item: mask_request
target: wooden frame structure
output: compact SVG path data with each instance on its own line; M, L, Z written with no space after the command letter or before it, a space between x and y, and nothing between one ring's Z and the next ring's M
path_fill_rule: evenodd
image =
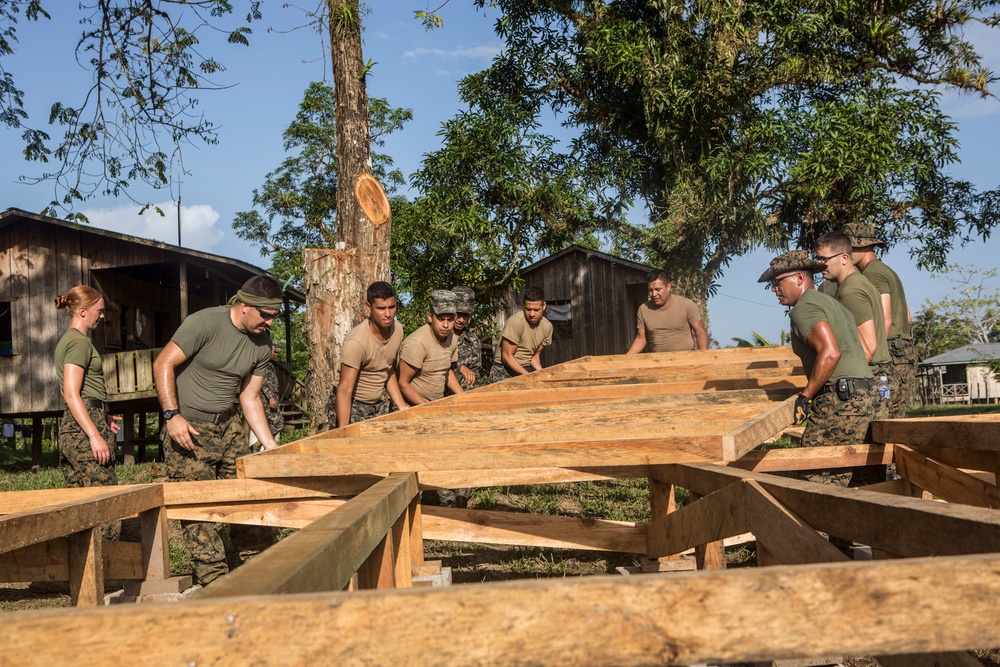
M99 602L104 577L129 579L139 593L179 587L167 570L164 535L167 517L300 527L299 531L185 602L25 612L3 616L4 664L46 664L72 653L76 662L298 664L318 661L341 664L670 664L772 660L834 654L875 654L884 665L976 665L968 649L1000 645L1000 627L994 622L993 597L1000 589L1000 490L1000 420L985 418L882 421L873 425L874 444L810 449L756 449L757 444L789 425L791 396L806 381L788 347L620 357L590 357L407 411L304 439L268 454L242 458L239 480L0 494L0 578L69 580L77 605ZM663 573L621 577L598 577L409 589L414 576L435 570L423 560L423 539L633 552L661 562ZM420 506L419 489L632 478L649 478L651 517L649 524ZM843 468L894 461L902 479L862 489L848 489L769 474L776 471ZM759 567L726 571L722 540L748 531L755 535ZM142 545L100 543L99 524L138 513L144 529ZM818 531L871 546L875 561L851 562ZM700 572L671 572L670 560L693 547ZM673 485L688 489L693 502L675 509Z

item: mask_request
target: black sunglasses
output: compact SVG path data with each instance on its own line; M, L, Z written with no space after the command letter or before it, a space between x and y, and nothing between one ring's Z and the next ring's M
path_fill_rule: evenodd
M273 320L281 314L281 311L271 312L266 311L259 307L253 306L258 312L262 319L267 320Z

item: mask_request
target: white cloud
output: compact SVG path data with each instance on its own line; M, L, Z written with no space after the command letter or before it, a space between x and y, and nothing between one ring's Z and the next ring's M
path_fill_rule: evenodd
M140 206L126 206L91 209L81 211L89 220L92 225L99 228L176 245L178 228L176 203L168 201L156 204L140 216ZM226 233L216 225L221 215L209 205L194 205L181 207L181 240L184 247L212 253ZM157 207L163 214L156 211Z
M470 59L488 62L501 52L498 44L470 46L461 46L448 50L437 48L416 48L404 52L403 57L407 59L436 58L459 59Z

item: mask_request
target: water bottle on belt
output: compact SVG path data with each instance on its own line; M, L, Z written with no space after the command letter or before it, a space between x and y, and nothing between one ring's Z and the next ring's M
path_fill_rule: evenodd
M877 382L876 386L878 393L883 400L890 400L890 388L888 380L886 376L882 374Z

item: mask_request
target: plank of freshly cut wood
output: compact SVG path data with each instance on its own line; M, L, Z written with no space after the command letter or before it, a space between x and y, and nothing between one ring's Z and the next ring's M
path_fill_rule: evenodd
M654 428L649 425L633 427L619 425L606 427L594 427L575 429L543 429L527 427L513 430L472 433L428 434L360 437L352 438L316 439L301 443L299 454L321 453L382 452L419 452L433 450L522 445L536 445L544 443L549 447L583 445L601 442L646 443L652 447L683 446L689 442L715 443L713 458L721 459L721 437L741 423L740 419L720 421L665 423ZM242 459L247 461L278 458L278 455L264 456L256 455Z
M237 460L237 473L244 478L283 478L287 477L366 473L375 470L386 472L411 471L492 469L547 466L575 468L606 467L610 460L625 465L644 465L685 461L718 460L719 438L705 437L684 437L683 439L657 438L636 439L632 441L612 440L567 443L563 442L504 446L498 445L473 449L447 449L412 451L321 453L308 453L269 457L245 457Z
M430 539L489 544L501 544L569 549L580 549L629 553L646 553L646 528L644 524L585 518L449 508L427 506L422 508L424 537Z
M339 591L347 586L351 578L392 528L399 516L406 511L418 491L416 476L411 473L401 473L389 476L325 516L266 550L245 565L213 583L199 593L199 598L222 598L235 596L284 594L311 591Z
M792 422L794 411L795 398L790 398L753 417L723 437L723 461L735 461L749 451L757 447L767 439L778 433Z
M518 380L517 389L532 387L569 387L605 384L630 384L654 382L658 383L688 381L696 379L703 382L764 377L770 378L803 376L804 372L802 366L790 364L762 369L731 367L718 367L710 366L701 367L697 373L667 367L646 369L629 372L607 371L590 371L568 376L555 375L550 378L535 378Z
M264 664L306 664L320 657L331 664L522 664L529 646L533 663L556 665L692 664L806 657L818 654L876 655L904 650L916 653L959 651L971 646L1000 645L1000 627L995 621L995 599L1000 593L1000 556L990 554L956 557L944 568L940 559L790 566L712 573L678 573L663 577L592 577L410 590L391 595L379 593L336 593L289 596L204 600L172 605L117 606L99 610L40 610L10 615L0 627L5 660L12 664L52 666L72 654L79 665L127 664L140 655L146 664L221 664L252 659Z
M159 485L144 485L124 488L104 487L104 493L94 497L6 515L0 518L0 553L75 533L136 514L163 504L163 496Z
M688 504L676 511L652 520L646 527L646 553L649 558L657 558L680 553L692 548L750 531L744 505L743 485L733 484Z
M760 473L748 472L711 464L688 463L654 467L649 473L660 480L672 482L698 493L708 493L743 479L754 479L781 503L815 529L903 556L939 556L1000 551L1000 517L992 510L968 506L925 502L919 499L818 484ZM905 530L889 529L898 526L906 526Z
M374 589L381 590L395 588L395 578L393 570L395 561L393 554L394 547L392 543L392 527L358 568L357 573L358 579L357 584L358 590Z
M425 433L432 429L442 432L505 430L532 424L545 429L624 424L663 423L665 414L669 412L671 422L746 418L756 416L776 406L774 402L759 394L749 398L742 392L712 392L708 393L635 397L626 395L602 401L598 407L591 403L580 403L565 405L547 405L527 404L528 407L504 406L502 411L493 411L451 414L444 422L439 412L425 415L416 409L410 418L393 421L370 420L357 425L356 435L363 436L411 432Z
M104 602L104 584L103 561L101 550L101 527L94 527L67 536L70 598L72 606L95 606Z
M9 583L19 582L50 581L68 582L70 578L69 571L69 550L67 538L58 538L48 541L0 554L0 582ZM101 548L105 578L109 580L143 579L142 553L140 543L104 541Z
M635 357L636 361L619 354L615 355L592 355L577 360L566 362L565 366L570 369L581 363L587 364L596 363L602 364L637 363L641 361L651 365L668 365L672 362L684 361L693 357L707 363L719 361L736 360L751 361L775 359L788 359L793 360L797 358L790 346L768 346L749 348L721 348L699 351L646 353Z
M758 472L766 472L847 468L866 465L887 464L892 463L892 445L855 445L789 448L749 451L737 460L729 462L727 466Z
M952 449L918 446L911 446L914 450L924 455L956 468L974 469L996 473L1000 470L1000 451L964 449Z
M945 448L1000 451L1000 416L994 415L988 418L967 419L963 417L879 420L872 422L871 432L873 441L881 443L894 443Z
M394 579L393 584L395 588L408 588L412 586L412 581L411 526L412 507L414 501L418 501L418 494L407 509L400 516L394 524L391 533L393 548L393 561L392 566Z
M996 509L1000 508L1000 487L972 476L937 460L927 457L905 445L896 445L893 450L898 474L906 480L946 501Z
M746 480L739 485L744 489L746 512L750 531L756 536L758 547L762 544L778 563L791 565L821 562L833 562L844 561L848 558L827 540L782 505L756 481Z
M370 420L351 426L350 435L365 435L390 432L408 427L427 424L442 428L442 415L449 415L448 430L463 430L469 425L477 426L486 423L495 423L504 426L525 418L537 422L542 419L548 426L548 416L593 415L595 403L600 405L601 413L636 412L641 416L656 412L695 408L713 410L720 410L730 406L757 405L759 411L772 404L772 399L765 390L756 389L728 392L712 392L680 394L664 394L622 395L619 390L610 395L577 398L570 400L549 401L523 400L515 402L467 403L463 404L434 402L409 410L386 415L389 419ZM504 395L521 397L521 392L515 393L505 392Z

